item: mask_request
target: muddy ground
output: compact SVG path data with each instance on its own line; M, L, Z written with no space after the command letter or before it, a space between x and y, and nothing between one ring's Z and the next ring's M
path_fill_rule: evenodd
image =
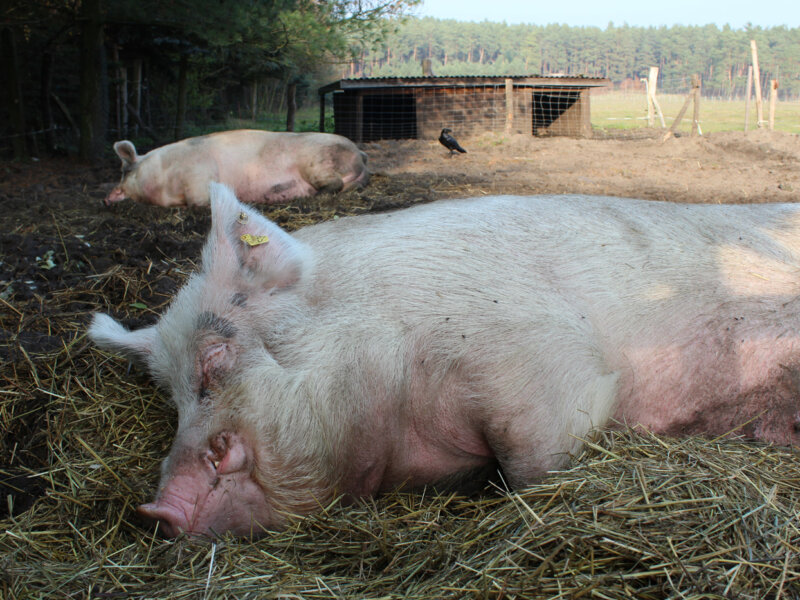
M124 202L106 209L101 200L119 178L117 159L110 155L104 164L89 167L69 160L43 160L25 164L0 162L0 497L0 518L24 512L47 486L43 479L29 476L52 463L53 426L63 427L52 413L53 390L76 389L90 371L89 349L84 333L90 312L107 310L133 328L153 322L194 265L210 222L208 209L165 209ZM367 189L265 208L266 215L290 230L339 215L396 209L442 198L503 194L580 193L626 196L668 201L726 203L800 201L800 138L796 135L758 131L748 133L721 133L697 138L683 137L661 142L656 139L583 139L485 136L460 140L469 153L451 157L436 141L387 141L365 145L373 178ZM150 385L142 373L123 374L141 385Z

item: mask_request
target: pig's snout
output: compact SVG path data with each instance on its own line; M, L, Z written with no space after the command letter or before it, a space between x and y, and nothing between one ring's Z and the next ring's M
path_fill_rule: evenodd
M251 449L238 434L227 432L213 436L206 448L198 453L187 452L182 448L169 464L168 473L156 501L139 506L138 513L147 519L156 521L166 536L173 537L181 532L215 536L229 531L242 535L253 533L270 524L270 513L266 503L263 490L252 476L253 459Z
M109 206L113 203L121 201L126 198L125 192L121 188L120 186L116 186L116 187L112 189L104 199L104 205Z
M158 523L159 529L166 537L176 537L181 531L190 532L190 524L188 519L184 513L179 509L161 502L144 504L138 507L137 512L147 520Z

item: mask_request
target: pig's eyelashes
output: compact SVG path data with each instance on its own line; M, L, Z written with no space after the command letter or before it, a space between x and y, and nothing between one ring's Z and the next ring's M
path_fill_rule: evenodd
M208 346L201 351L199 368L200 374L200 388L199 390L201 399L208 395L208 389L224 375L233 366L236 354L234 348L229 344L225 342L220 342Z

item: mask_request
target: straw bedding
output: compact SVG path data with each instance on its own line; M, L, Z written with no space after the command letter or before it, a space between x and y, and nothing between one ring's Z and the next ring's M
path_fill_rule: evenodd
M528 489L508 492L496 486L468 498L426 492L390 495L351 506L320 506L320 513L255 541L225 538L212 542L184 537L168 541L136 518L135 505L149 499L157 483L159 462L168 450L176 418L164 395L155 389L144 374L121 359L95 350L83 336L89 312L107 309L134 327L152 322L192 268L208 226L207 211L164 211L130 205L101 213L93 203L101 194L56 173L49 179L17 183L19 205L36 206L23 216L10 210L0 216L3 269L13 275L0 290L0 598L203 598L207 597L270 598L800 598L800 457L797 450L728 440L668 439L633 430L598 432L569 468ZM289 229L340 215L403 205L426 198L379 176L367 190L276 209L267 214ZM70 187L68 194L50 200L34 186Z

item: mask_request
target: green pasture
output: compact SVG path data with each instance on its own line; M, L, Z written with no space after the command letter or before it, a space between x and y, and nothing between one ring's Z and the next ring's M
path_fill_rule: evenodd
M646 95L623 92L591 95L591 119L593 127L603 129L632 129L648 126ZM744 131L745 100L724 100L700 98L700 126L703 133L719 131ZM793 133L800 133L800 102L777 101L775 113L775 130ZM686 95L666 94L656 96L665 118L666 126L670 127L685 101ZM692 108L690 104L679 127L680 131L691 131ZM752 99L750 109L750 129L755 129L757 118L755 100ZM766 98L763 106L764 120L768 120L769 112L768 102ZM656 127L660 127L660 121L657 115L655 121Z

